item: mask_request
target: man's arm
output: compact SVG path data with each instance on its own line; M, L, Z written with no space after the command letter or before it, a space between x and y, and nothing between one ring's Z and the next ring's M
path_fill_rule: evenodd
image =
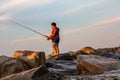
M58 30L56 29L54 29L52 34L49 36L47 37L50 39L52 39L56 34Z

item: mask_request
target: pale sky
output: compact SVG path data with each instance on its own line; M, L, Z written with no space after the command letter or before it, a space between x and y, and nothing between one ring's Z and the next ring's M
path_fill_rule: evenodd
M90 46L94 48L95 48L115 47L120 45L120 0L1 0L0 3L0 51L0 55L14 56L13 55L14 51L19 50L28 50L39 51L43 51L47 54L51 54L51 41L47 41L46 38L43 37L35 33L21 27L13 23L11 23L7 20L13 20L25 25L37 31L47 35L51 33L51 28L50 26L51 22L56 22L61 31L61 40L60 45L61 53L67 52L70 51L74 51L78 50L83 47Z

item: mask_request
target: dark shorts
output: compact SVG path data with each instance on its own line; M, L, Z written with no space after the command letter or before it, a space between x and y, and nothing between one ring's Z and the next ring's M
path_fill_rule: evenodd
M52 41L52 46L57 46L58 48L59 44L59 41L61 40L55 40L57 41Z

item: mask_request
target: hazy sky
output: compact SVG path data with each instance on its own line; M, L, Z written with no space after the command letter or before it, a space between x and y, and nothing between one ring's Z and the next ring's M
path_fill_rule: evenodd
M51 41L48 41L43 37L37 34L23 28L15 24L8 21L8 19L11 19L27 26L42 33L47 35L51 33L51 29L50 26L51 22L56 22L61 30L61 41L60 46L61 52L75 51L80 49L81 48L86 46L90 46L94 48L106 47L110 47L119 46L120 44L120 0L1 0L0 3L0 55L5 55L12 56L15 50L26 50L43 51L47 54L51 54Z

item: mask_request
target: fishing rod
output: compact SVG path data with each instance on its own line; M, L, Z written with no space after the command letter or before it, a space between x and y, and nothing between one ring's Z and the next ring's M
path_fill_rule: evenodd
M7 20L10 22L16 24L20 26L29 30L38 34L42 36L47 37L47 36L39 32L37 32L37 31L30 28L22 24L10 19ZM5 14L2 12L0 12L1 14Z
M9 21L22 27L29 30L38 34L42 36L47 37L47 36L43 34L32 29L24 25L12 20L9 20Z

